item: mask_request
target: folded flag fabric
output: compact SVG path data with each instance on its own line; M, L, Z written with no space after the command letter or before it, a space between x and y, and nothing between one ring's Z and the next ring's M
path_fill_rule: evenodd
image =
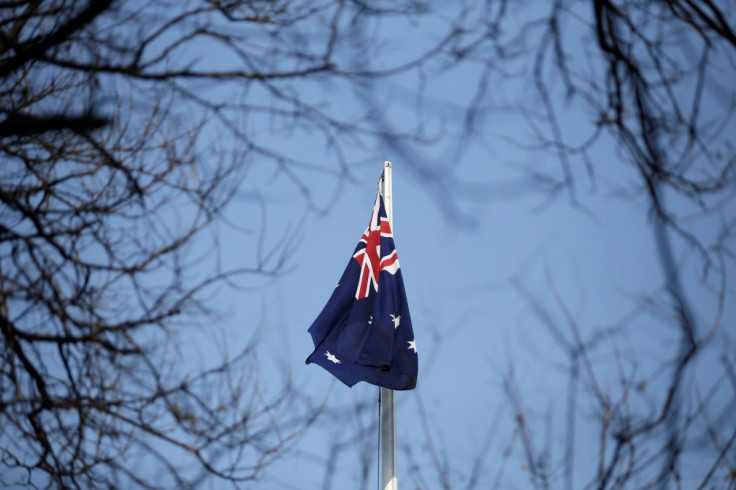
M308 330L312 337L315 349L305 362L318 364L350 387L360 381L395 390L409 390L416 386L418 371L417 350L401 272L390 225L379 186L369 225L362 236L348 265L325 307Z

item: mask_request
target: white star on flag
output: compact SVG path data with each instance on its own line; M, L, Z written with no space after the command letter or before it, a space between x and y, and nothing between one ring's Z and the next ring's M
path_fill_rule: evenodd
M336 358L336 356L332 354L328 351L327 350L325 354L327 358L327 359L336 364L340 364L341 362L340 360Z
M417 353L416 341L414 340L408 342L409 346L408 348L416 353Z
M401 318L401 315L397 316L393 315L394 314L389 314L391 317L394 324L395 330L399 326Z

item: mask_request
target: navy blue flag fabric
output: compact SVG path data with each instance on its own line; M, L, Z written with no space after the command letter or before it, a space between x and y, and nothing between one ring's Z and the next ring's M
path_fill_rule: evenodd
M416 386L418 370L417 351L399 263L394 244L392 232L379 188L368 228L362 236L348 265L327 304L309 329L316 348L305 362L318 364L350 387L360 381L395 390L409 390Z

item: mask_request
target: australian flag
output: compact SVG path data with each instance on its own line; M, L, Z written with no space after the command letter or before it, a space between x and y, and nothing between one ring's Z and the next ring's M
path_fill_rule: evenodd
M409 390L416 386L418 371L417 350L400 268L390 224L388 220L379 186L369 225L362 236L348 265L327 304L308 330L312 337L315 349L305 362L320 365L350 387L360 381L395 390Z

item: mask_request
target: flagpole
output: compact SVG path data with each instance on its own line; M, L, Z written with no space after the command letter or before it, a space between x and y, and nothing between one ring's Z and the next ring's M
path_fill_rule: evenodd
M381 406L381 450L382 480L381 489L386 490L398 490L398 484L396 472L396 418L395 391L381 386L380 390ZM390 161L385 161L383 174L384 196L384 203L392 233L394 233L392 206L392 170Z

